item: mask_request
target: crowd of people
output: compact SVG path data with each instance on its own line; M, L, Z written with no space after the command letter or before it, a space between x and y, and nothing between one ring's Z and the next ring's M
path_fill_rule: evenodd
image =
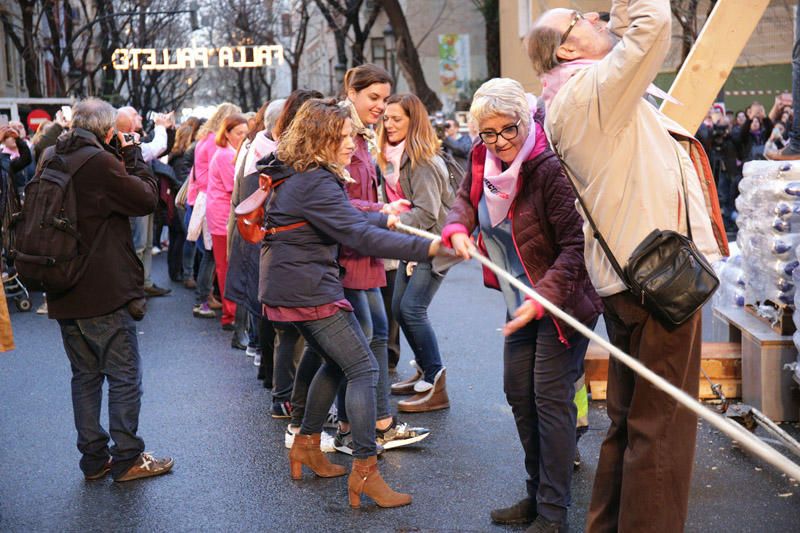
M172 114L157 114L147 135L139 112L89 98L73 106L73 117L41 126L31 152L16 129L2 130L3 162L14 175L37 160L38 173L55 166L72 176L78 207L77 230L93 244L84 275L67 291L46 294L48 315L58 321L73 374L72 389L81 470L87 480L127 481L167 473L175 462L144 453L144 440L137 434L141 392L141 369L134 321L143 318L145 298L169 294L151 281L152 254L166 225L168 277L194 293L193 317L218 320L220 329L231 332L231 346L254 358L258 377L271 392L271 416L288 421L285 437L291 479L301 480L304 467L323 478L347 475L347 469L325 455L335 450L354 457L347 485L349 505L358 507L364 494L384 508L411 504L412 495L393 490L378 471L377 454L421 442L435 430L402 422L398 415L448 409L447 369L427 310L454 264L480 253L591 329L603 313L611 342L690 394L698 393L701 319L699 312L677 327L666 325L632 294L612 264L627 257L654 228L688 232L709 261L728 253L724 221L731 221L737 169L749 157L791 157L781 145L793 119L781 95L769 115L756 103L740 116L712 113L697 134L707 149L644 98L668 51L671 13L666 0L615 1L608 22L598 14L557 8L543 13L528 37L528 55L545 88L538 99L511 78L490 79L477 90L471 103L468 135L450 118L439 134L421 101L414 94L395 94L391 75L370 63L347 70L338 99L300 89L247 115L234 103L221 103L206 121L193 116L176 125ZM496 524L529 524L532 532L565 532L579 426L586 423L585 389L580 384L588 341L509 282L484 269L484 285L499 291L505 305L504 390L524 453L527 487L523 499L489 513ZM609 369L608 412L612 424L601 450L589 513L589 531L681 531L686 519L697 418L613 359ZM412 375L391 384L391 372L398 364L400 331L411 348ZM103 380L109 380L109 435L99 422ZM404 226L442 235L433 241L398 231ZM406 396L393 408L392 395Z

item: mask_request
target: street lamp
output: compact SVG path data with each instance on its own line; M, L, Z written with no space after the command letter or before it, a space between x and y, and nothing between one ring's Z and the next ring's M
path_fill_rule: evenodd
M395 46L396 46L395 34L390 23L387 23L383 31L385 53L389 56L390 62L390 74L396 85L396 66L395 62L396 54Z

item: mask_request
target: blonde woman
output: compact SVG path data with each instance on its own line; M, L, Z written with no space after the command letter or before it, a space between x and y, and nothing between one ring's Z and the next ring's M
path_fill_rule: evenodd
M443 160L438 154L440 144L432 127L426 110L419 98L412 94L392 95L388 100L378 139L380 149L379 162L384 175L384 190L388 202L408 201L410 208L397 216L403 224L440 234L448 210L453 202L453 194L448 185L448 170ZM401 262L396 277L391 311L399 323L414 353L415 359L412 364L417 372L409 379L392 385L393 394L415 394L411 398L398 402L398 410L406 412L422 412L448 408L449 404L445 381L445 368L442 364L437 338L428 317L427 310L446 273L445 265L427 262L415 263Z
M214 113L198 132L198 142L195 148L194 164L188 179L190 179L187 195L186 226L188 227L198 194L207 194L209 164L218 148L214 135L228 116L242 112L239 107L230 103L222 103L217 108ZM193 309L193 316L201 318L215 318L216 314L209 304L209 296L212 290L215 267L213 255L203 244L203 238L198 238L197 243L197 250L202 256L196 282L196 304Z
M438 250L438 243L384 230L396 222L392 215L358 211L348 202L345 187L348 177L345 167L350 164L354 152L353 125L349 111L330 100L313 99L303 104L291 125L282 135L277 152L258 170L280 183L267 215L267 234L262 251L260 270L260 296L267 317L272 321L292 323L301 333L310 349L315 351L324 360L310 385L300 432L295 438L289 454L292 478L300 480L304 464L321 477L336 477L346 474L345 468L331 463L320 450L320 433L340 384L346 382L346 400L352 434L354 463L348 486L350 506L359 507L361 494L369 495L380 507L396 507L411 503L411 496L393 491L381 478L376 463L376 387L378 368L376 359L344 293L338 261L340 246L347 246L363 255L425 261Z

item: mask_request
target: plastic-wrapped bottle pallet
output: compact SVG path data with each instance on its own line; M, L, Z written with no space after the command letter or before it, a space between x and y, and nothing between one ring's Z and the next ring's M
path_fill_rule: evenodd
M720 280L720 285L713 298L713 303L714 307L740 307L744 306L744 297L746 284L746 280L742 266L742 257L736 243L732 242L730 245L730 256L719 261L713 265L718 277Z
M742 179L739 185L740 195L736 200L738 233L737 242L741 251L743 276L747 281L744 291L744 304L762 304L767 301L780 305L795 305L795 286L800 279L792 275L798 264L797 250L800 246L800 164L795 163L764 161L753 161L745 164Z

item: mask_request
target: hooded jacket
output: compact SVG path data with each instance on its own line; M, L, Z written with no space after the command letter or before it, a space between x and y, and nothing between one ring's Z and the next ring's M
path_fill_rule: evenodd
M158 184L149 167L142 158L140 149L135 146L124 147L119 153L100 141L93 133L76 127L58 139L58 143L44 152L44 165L53 154L68 155L85 146L94 146L98 151L73 176L78 215L77 228L86 246L91 247L96 238L101 238L93 254L88 258L85 274L73 289L61 294L47 294L48 312L50 319L75 319L97 317L111 313L134 299L144 297L143 285L144 277L142 264L134 252L129 217L146 215L154 212L158 199ZM101 227L107 223L107 228L101 233Z
M303 222L307 224L292 230L267 235L261 249L259 293L261 302L272 307L309 307L327 304L344 299L339 260L340 246L346 246L358 254L425 262L428 258L429 242L423 239L384 230L388 217L381 213L359 211L350 204L343 182L334 174L325 168L310 169L304 172L296 172L273 155L259 165L259 171L270 175L273 181L287 179L275 188L268 203L267 227L281 227Z

